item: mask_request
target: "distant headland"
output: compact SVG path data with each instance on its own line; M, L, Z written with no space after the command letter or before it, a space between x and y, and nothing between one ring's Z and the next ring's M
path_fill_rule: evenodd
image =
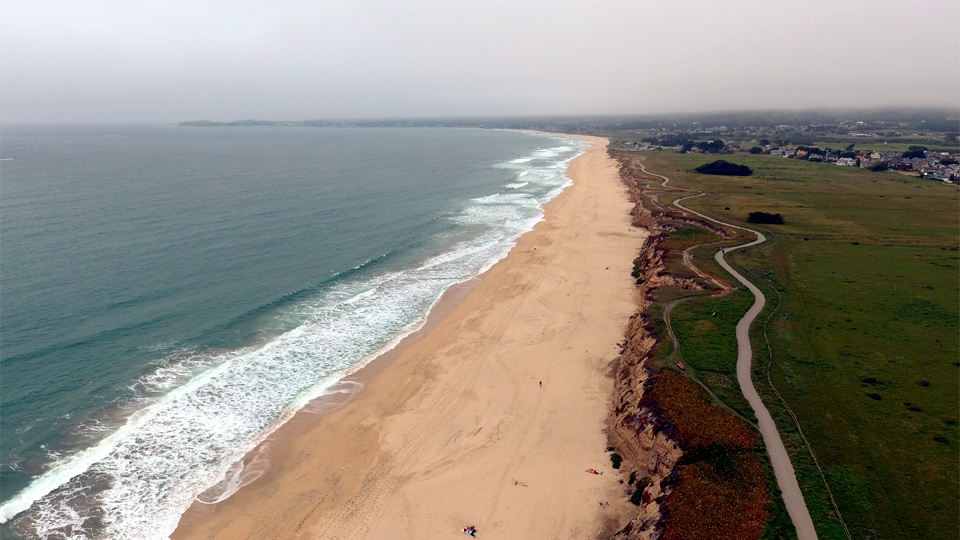
M243 120L228 122L216 122L208 120L197 120L181 122L177 125L180 127L233 127L262 126L270 127L271 126L328 126L339 125L330 122L322 121L278 121L256 120Z
M613 142L636 138L641 132L649 138L678 140L667 146L682 144L684 140L743 138L767 138L771 141L788 140L797 144L813 144L822 135L831 135L869 138L901 136L904 132L923 133L922 137L934 136L942 141L945 134L952 134L948 141L956 141L960 110L941 108L885 108L873 109L766 110L634 115L569 115L403 118L283 120L240 120L225 122L206 120L184 121L177 125L184 127L446 127L531 130L608 137Z

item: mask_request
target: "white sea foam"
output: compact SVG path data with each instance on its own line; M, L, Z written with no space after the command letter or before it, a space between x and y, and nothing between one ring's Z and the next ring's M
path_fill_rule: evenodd
M268 464L264 455L255 456L244 465L243 459L298 410L325 393L358 391L358 386L338 383L343 376L356 370L422 326L429 311L449 287L487 270L510 251L517 238L542 219L543 204L557 196L569 182L559 171L586 145L569 139L550 136L560 145L539 150L524 161L514 160L508 168L520 168L530 193L497 193L474 199L451 220L478 229L468 238L413 268L362 278L348 278L276 316L303 322L297 327L274 337L260 347L213 354L177 354L131 385L141 404L114 431L88 449L58 459L51 468L0 507L0 523L22 514L30 518L16 523L37 538L166 539L190 504L198 498L207 503L219 502L258 477ZM103 527L88 531L90 517L96 517ZM90 432L102 431L99 423ZM91 491L91 484L103 489Z
M267 457L269 443L263 443L257 448L256 453L247 463L243 460L238 461L229 467L223 479L219 482L208 488L202 493L197 496L196 500L205 504L215 504L225 500L245 486L253 482L263 475L269 468L269 463Z

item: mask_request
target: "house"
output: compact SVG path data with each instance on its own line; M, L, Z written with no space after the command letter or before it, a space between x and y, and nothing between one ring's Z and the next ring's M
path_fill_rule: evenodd
M896 162L893 166L894 170L901 171L913 171L913 164L908 162L910 160L903 160L905 161Z
M839 166L855 166L857 161L853 158L839 158L836 164Z

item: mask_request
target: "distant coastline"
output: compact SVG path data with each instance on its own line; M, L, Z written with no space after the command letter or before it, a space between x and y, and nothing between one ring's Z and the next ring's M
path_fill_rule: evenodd
M661 140L667 133L684 133L695 139L694 134L718 136L725 140L729 137L748 136L748 141L758 135L774 141L779 138L802 145L814 133L845 135L867 132L878 137L890 137L892 132L936 133L956 132L959 111L955 108L897 108L849 109L829 108L797 110L778 109L679 113L599 115L440 116L432 117L333 118L305 120L259 120L251 119L222 122L204 119L179 122L180 127L448 127L536 130L557 133L568 133L608 137L613 136L614 143L623 136L632 139L637 135L636 130L654 130Z
M180 122L177 127L247 127L251 126L264 127L289 126L300 126L319 127L341 125L323 121L276 121L254 120L251 119L228 122L216 122L208 120L197 120Z

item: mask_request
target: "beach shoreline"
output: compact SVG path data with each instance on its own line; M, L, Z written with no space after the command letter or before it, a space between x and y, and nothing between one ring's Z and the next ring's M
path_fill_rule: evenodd
M470 523L488 537L552 538L558 535L592 535L615 526L632 506L625 502L605 450L611 381L609 371L627 323L637 304L631 273L633 257L646 235L630 225L630 203L603 139L585 138L593 144L567 168L573 184L546 206L544 220L522 236L508 255L483 275L451 289L431 313L424 327L347 379L346 384L360 383L365 388L345 401L339 393L312 402L264 443L271 466L257 480L216 505L193 504L171 538L397 538L431 538ZM583 472L591 467L608 474L597 477Z
M244 480L239 489L243 489L264 477L269 481L272 470L271 461L276 458L275 454L278 447L282 450L288 440L310 429L322 416L335 412L348 404L372 379L380 374L395 361L408 348L419 341L441 322L466 296L473 289L483 281L482 274L450 287L432 309L421 327L405 336L392 348L380 354L354 370L332 385L328 392L313 400L295 413L292 418L279 427L244 457L244 468L241 474ZM178 528L188 525L209 515L215 506L228 500L239 491L227 495L220 502L210 503L195 501L181 519ZM253 478L247 478L244 474L249 474Z

